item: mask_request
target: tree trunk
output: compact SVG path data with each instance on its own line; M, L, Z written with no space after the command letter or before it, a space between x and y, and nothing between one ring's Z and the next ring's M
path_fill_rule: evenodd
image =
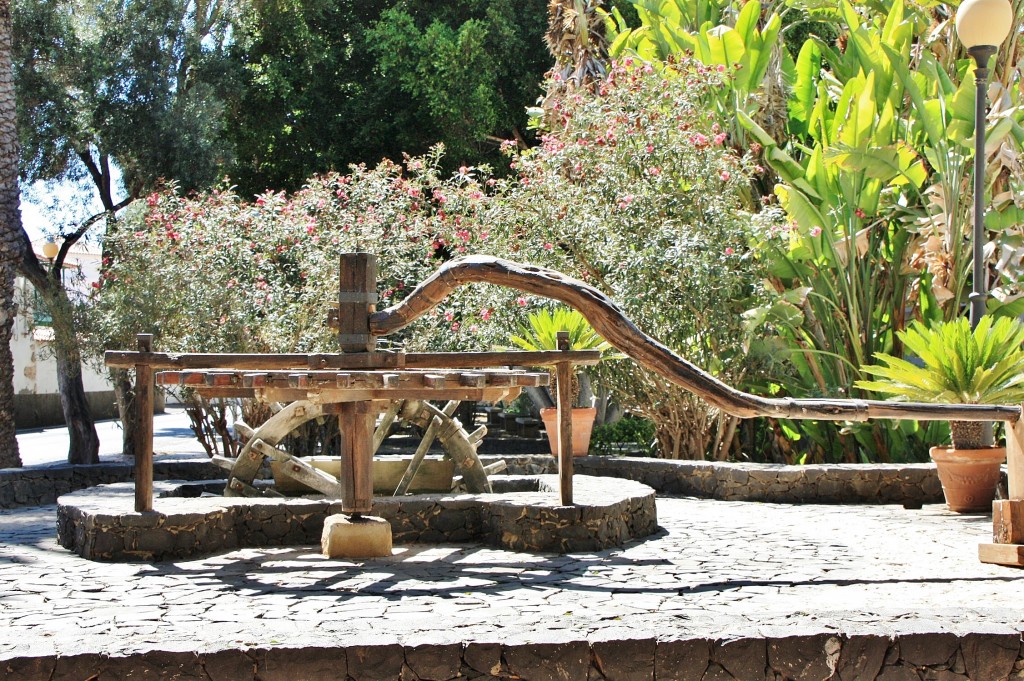
M135 399L134 385L127 370L121 369L114 369L109 372L113 384L119 417L122 427L122 452L126 455L134 455L135 451L136 434Z
M10 342L16 310L14 300L15 275L19 252L19 237L22 231L19 199L18 171L20 151L15 122L15 96L11 55L11 43L12 27L9 1L5 0L0 3L0 467L21 467L21 461L15 433L14 414L14 368Z
M57 366L58 388L70 440L68 462L72 464L93 464L99 462L99 440L89 406L86 400L82 377L80 352L75 344L72 331L70 342L63 342L57 337L55 350Z

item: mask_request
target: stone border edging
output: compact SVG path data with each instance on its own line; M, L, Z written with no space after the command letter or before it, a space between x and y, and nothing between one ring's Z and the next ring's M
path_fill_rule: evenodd
M86 559L122 561L187 558L245 547L319 545L326 517L341 513L341 501L313 497L267 498L200 496L201 488L183 497L189 483L157 482L154 512L132 512L133 485L120 482L79 491L59 498L57 512L58 543ZM576 477L576 505L560 506L557 476L507 477L511 489L507 493L442 495L434 494L373 498L372 514L390 521L394 543L432 543L479 542L515 551L567 553L608 549L651 534L658 529L654 490L642 484L606 478Z
M8 469L0 469L0 509L54 504L64 494L98 485L133 481L135 468L131 462L106 462L101 464L83 465L59 464ZM207 460L185 458L157 460L154 465L154 480L210 480L224 478L224 471ZM510 473L520 475L550 474L557 470L553 457L546 455L514 455L489 455L480 457L485 464L503 459L508 463Z
M343 678L352 681L482 679L528 679L532 681L586 681L590 679L625 679L632 681L711 679L810 681L829 678L875 680L922 678L987 681L1017 676L1024 667L1020 632L998 633L913 633L894 636L825 633L708 639L657 640L653 638L543 641L527 643L465 642L410 644L382 642L366 645L238 648L206 653L152 650L122 657L93 653L65 656L14 657L0 661L0 674L13 679L90 678L205 679L212 681L332 681Z
M869 504L901 504L910 506L943 502L943 495L934 464L831 464L796 466L777 464L729 463L642 458L589 456L575 460L574 470L585 475L619 477L641 482L655 489L658 493L733 501L752 501L776 503Z

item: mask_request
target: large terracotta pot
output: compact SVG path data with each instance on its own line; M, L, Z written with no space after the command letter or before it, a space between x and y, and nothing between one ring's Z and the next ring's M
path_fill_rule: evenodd
M596 408L572 408L572 447L574 456L584 456L588 454L591 434L596 415ZM558 423L557 408L551 407L540 410L540 416L544 423L551 451L553 455L557 457L557 443Z
M940 480L948 507L955 512L991 512L996 488L999 481L1001 464L1006 460L1005 447L994 447L970 450L956 449L949 447L932 447L930 451L931 458L936 464Z

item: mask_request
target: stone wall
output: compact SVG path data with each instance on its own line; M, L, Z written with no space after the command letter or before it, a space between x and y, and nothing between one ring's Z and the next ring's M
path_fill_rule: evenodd
M621 679L635 681L697 681L715 679L769 680L858 679L865 681L936 679L948 681L1019 679L1024 672L1020 633L981 634L923 633L894 636L813 633L714 640L700 638L669 640L629 637L623 634L591 640L572 638L525 642L399 643L383 631L372 644L325 647L239 647L210 652L148 650L125 658L93 653L65 656L16 657L0 661L0 676L13 679L94 678L201 679L212 681L376 681L386 679L417 681L457 679L528 679L532 681L587 681L591 679Z
M664 494L736 501L752 501L780 503L872 504L901 504L912 507L927 503L941 503L943 499L941 487L933 464L849 464L790 466L775 464L727 463L637 458L592 457L576 459L574 470L581 474L624 478L639 481Z
M320 497L260 498L200 496L208 486L197 483L156 482L154 513L132 512L134 490L130 483L117 483L71 493L59 499L57 514L58 542L63 546L90 560L160 560L199 556L242 547L319 545L325 518L342 512L341 502ZM604 550L653 533L657 527L654 491L642 484L606 478L576 477L573 506L559 505L557 476L509 477L509 491L503 493L501 480L492 494L415 495L404 497L375 497L371 513L389 520L395 543L481 542L513 550L560 553Z
M912 507L927 503L941 503L944 499L933 464L849 464L796 466L591 456L574 459L574 470L580 474L631 479L645 484L662 494L729 500L786 503L901 504ZM132 464L128 463L105 463L92 466L61 465L0 470L0 508L54 503L61 494L101 484L133 480ZM206 480L225 477L224 471L205 460L158 460L155 466L155 479ZM502 458L508 463L507 475L554 474L558 469L551 455L506 455L481 455L484 466Z

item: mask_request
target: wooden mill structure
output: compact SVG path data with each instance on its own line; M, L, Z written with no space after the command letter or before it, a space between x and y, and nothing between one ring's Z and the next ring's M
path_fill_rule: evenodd
M304 399L339 418L342 433L340 494L344 513L359 514L371 510L373 429L378 414L394 399L485 399L516 394L525 386L546 384L546 376L503 367L552 366L557 377L558 451L561 504L572 504L571 412L570 379L574 365L598 362L598 351L419 353L379 352L375 338L398 331L441 303L455 288L472 283L496 284L557 300L580 311L599 334L622 353L729 414L743 418L763 416L793 419L863 421L874 418L922 420L1003 421L1006 425L1009 500L995 502L994 543L980 545L981 561L1024 566L1024 426L1021 406L964 405L841 399L766 398L736 390L701 370L637 328L608 296L586 283L548 269L487 256L475 256L447 262L394 307L377 312L376 257L370 253L342 254L337 314L332 320L338 331L339 354L172 354L152 352L151 336L141 334L136 352L114 351L105 353L107 366L136 369L139 428L136 455L136 512L152 511L152 415L154 370L171 371L158 378L161 382L191 385L210 395L245 396L274 401ZM231 484L243 492L265 455L273 455L272 449L248 449L248 460L234 463Z

